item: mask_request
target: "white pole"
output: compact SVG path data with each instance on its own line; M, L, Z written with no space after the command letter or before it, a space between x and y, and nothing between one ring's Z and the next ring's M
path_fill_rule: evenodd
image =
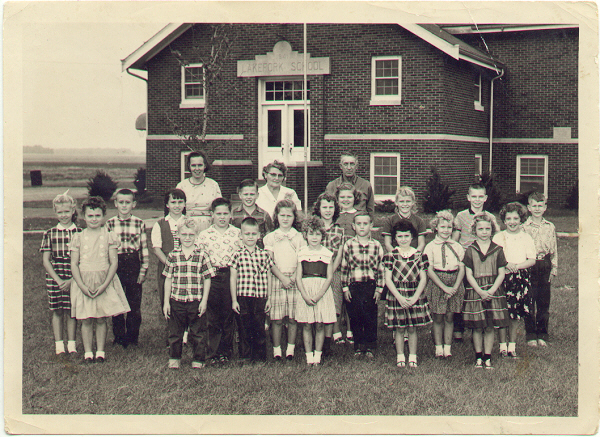
M303 90L304 112L303 110L304 120L304 133L303 137L304 141L304 207L305 216L308 216L308 173L307 169L308 149L308 115L307 108L308 110L307 101L307 25L305 22L303 25L304 59L303 70L303 79L304 81Z

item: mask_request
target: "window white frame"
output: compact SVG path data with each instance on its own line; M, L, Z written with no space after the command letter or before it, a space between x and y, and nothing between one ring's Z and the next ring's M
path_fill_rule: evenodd
M202 80L197 82L186 82L186 69L193 68L202 68L204 64L200 63L190 63L192 64L182 65L181 68L181 99L180 108L203 108L206 102L205 97L206 96L205 89L205 79L204 70L202 70ZM202 96L197 98L186 98L186 86L191 84L201 84Z
M371 96L370 105L400 105L401 103L402 70L402 56L373 56L371 64ZM387 76L377 77L376 72L376 67L377 61L385 61L387 60L398 61L398 77ZM398 87L398 95L376 95L376 83L377 79L396 79Z
M482 162L483 164L482 158L482 154L475 154L474 157L474 162L475 172L476 170L475 176L480 176L482 173L483 169Z
M373 192L375 201L391 200L395 200L395 193L400 185L400 165L401 165L399 153L381 152L374 152L370 154L370 181ZM375 159L379 157L391 157L396 158L397 166L397 171L396 175L377 175L375 172ZM375 176L382 177L388 177L396 179L396 190L391 194L376 194Z
M484 108L482 104L482 76L480 72L475 79L474 84L476 96L475 95L474 105L474 109L477 111L484 111Z
M548 155L517 155L516 170L516 192L519 193L521 192L521 178L528 175L522 173L521 169L522 159L539 159L544 160L544 180L543 184L544 190L544 195L548 198L548 179L549 175L548 170ZM539 175L531 175L534 176L541 176Z
M186 159L188 155L192 153L192 151L187 150L189 151L181 151L181 162L180 181L182 181L190 177L191 177L191 172L188 171L186 167Z

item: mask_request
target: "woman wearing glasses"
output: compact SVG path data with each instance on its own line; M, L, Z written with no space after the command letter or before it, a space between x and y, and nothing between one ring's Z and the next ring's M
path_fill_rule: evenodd
M268 212L272 218L277 203L282 200L286 199L291 201L295 204L298 211L302 211L301 203L296 193L293 189L286 187L282 185L287 173L287 166L283 163L276 160L266 165L263 169L263 176L266 180L266 184L259 188L256 205Z

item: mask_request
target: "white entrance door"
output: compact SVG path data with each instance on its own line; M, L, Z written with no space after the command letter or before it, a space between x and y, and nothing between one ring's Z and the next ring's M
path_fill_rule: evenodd
M262 95L259 116L259 177L262 177L262 169L264 165L275 160L282 161L287 164L304 160L304 105L302 101L302 80L276 80L271 79L262 81L259 91ZM310 116L310 107L308 109Z

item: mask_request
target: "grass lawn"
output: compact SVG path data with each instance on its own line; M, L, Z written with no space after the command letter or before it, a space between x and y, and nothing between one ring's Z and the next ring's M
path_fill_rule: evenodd
M167 352L164 346L165 320L161 317L156 289L156 259L152 259L142 305L143 320L139 346L125 349L113 345L110 327L105 364L82 365L82 342L78 332L78 357L59 359L55 357L41 257L38 252L41 235L25 235L23 257L24 264L23 383L22 400L24 414L258 414L281 415L432 415L577 416L578 370L578 287L577 266L563 261L559 265L559 274L553 285L550 326L551 342L547 349L526 348L522 324L517 347L523 359L515 361L499 359L495 346L493 358L496 367L492 372L473 368L474 355L469 340L453 347L453 358L449 361L434 360L429 326L419 331L419 369L396 369L391 333L381 325L379 332L379 349L374 359L355 359L349 346L334 346L332 357L327 358L321 368L306 368L302 351L298 351L294 362L240 365L236 360L227 367L208 367L199 371L190 369L189 349L184 349L182 368L177 371L167 369ZM559 260L577 260L577 238L559 238Z

